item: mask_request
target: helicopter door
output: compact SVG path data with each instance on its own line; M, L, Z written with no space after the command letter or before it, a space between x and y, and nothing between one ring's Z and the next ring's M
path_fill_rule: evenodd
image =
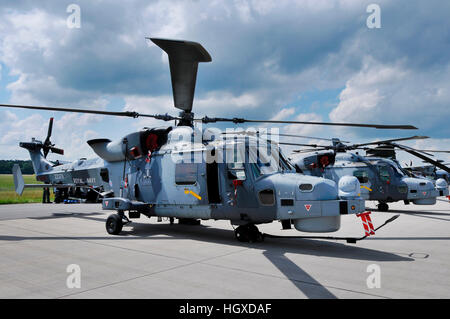
M170 195L172 202L179 204L203 204L207 201L206 194L207 190L206 183L206 167L205 163L177 163L175 166L175 193Z
M381 191L386 195L390 194L389 193L389 190L392 179L392 174L390 171L390 167L387 165L380 165L379 168L380 187L380 191Z
M222 201L221 200L219 192L219 182L218 167L217 162L212 162L214 163L210 163L206 164L207 187L208 199L209 204L219 203Z
M249 179L245 167L242 163L229 163L227 166L227 192L233 194L236 201L236 206L239 208L253 208L257 207L254 191L252 183Z

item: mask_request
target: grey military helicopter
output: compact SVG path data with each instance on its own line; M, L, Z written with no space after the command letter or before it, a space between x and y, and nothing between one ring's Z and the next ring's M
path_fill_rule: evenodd
M412 166L412 162L411 164L405 164L404 168L411 173L416 176L423 176L428 178L432 180L437 180L441 178L445 180L446 180L447 183L450 183L450 172L441 169L437 169L437 167L433 165ZM447 166L450 164L450 163L446 163L444 164L443 161L437 161Z
M298 171L303 173L327 178L337 181L344 176L356 176L361 184L361 196L368 200L374 200L379 202L378 207L379 211L388 211L390 202L403 201L407 204L411 202L417 205L432 205L436 203L436 196L448 196L449 192L448 185L444 180L440 180L435 183L427 179L416 176L401 167L395 156L394 148L399 148L422 158L429 158L422 154L425 151L414 149L394 142L429 138L425 136L414 136L412 137L402 138L358 144L348 145L336 138L331 139L333 145L301 144L311 149L295 150L290 157ZM359 149L366 150L366 156L362 156L357 152L348 152ZM374 148L368 148L369 145L382 145ZM308 137L314 139L318 138Z
M53 122L53 116L49 121L48 131L47 136L44 142L37 140L34 138L29 142L20 142L19 146L28 150L29 152L35 174L38 181L44 182L44 184L25 184L20 169L19 165L14 165L13 172L16 191L20 196L23 192L24 188L53 188L55 193L55 203L62 202L71 198L77 198L85 200L87 202L98 202L99 199L113 195L109 183L108 172L104 165L104 161L99 158L90 159L82 158L72 162L50 161L46 158L49 152L64 155L64 150L56 147L50 140L52 134Z
M18 105L0 105L6 107L72 112L131 117L146 117L167 121L175 121L175 126L148 128L128 134L124 138L114 141L105 138L89 140L88 144L103 162L108 181L114 193L114 197L103 199L102 209L116 211L106 219L106 229L109 234L119 234L123 226L142 215L149 217L155 216L195 221L208 219L227 220L236 225L235 236L240 241L257 241L264 237L255 225L280 220L284 229L290 229L292 224L297 230L305 232L333 232L339 229L342 215L359 214L365 211L364 199L359 196L360 183L356 178L350 178L339 183L339 188L333 180L299 174L283 154L278 144L257 137L233 135L225 138L217 128L200 129L201 124L220 122L241 123L306 124L364 127L383 129L417 129L410 125L390 125L258 120L210 117L195 118L192 110L198 62L211 62L211 55L197 42L150 38L153 42L168 54L175 107L181 110L179 116L152 114L142 114L135 112L113 112L87 109ZM359 239L327 237L355 242ZM48 164L40 159L36 163L44 166ZM398 217L394 216L379 227Z

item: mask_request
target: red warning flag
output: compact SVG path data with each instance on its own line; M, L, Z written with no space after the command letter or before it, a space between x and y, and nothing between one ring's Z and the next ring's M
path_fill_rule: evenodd
M373 224L370 216L371 212L364 212L356 215L361 218L365 232L366 237L367 236L374 235L375 233Z

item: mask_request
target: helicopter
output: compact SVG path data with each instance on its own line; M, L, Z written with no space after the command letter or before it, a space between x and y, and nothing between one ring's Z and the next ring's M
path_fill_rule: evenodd
M408 171L401 167L395 156L394 148L407 151L416 156L425 157L430 161L437 162L419 153L425 152L394 142L409 140L426 139L428 136L413 136L411 137L401 138L358 144L348 145L336 138L331 139L333 145L302 144L302 146L312 147L313 149L294 150L290 158L296 167L298 171L315 176L325 177L336 181L344 175L356 176L361 184L361 196L368 200L374 200L379 202L377 206L379 211L388 211L389 207L388 203L403 200L405 204L413 203L417 205L434 205L438 196L449 196L448 184L443 178L433 182L429 180L412 174ZM359 149L366 150L366 156L362 156L357 152L353 153L349 151ZM368 148L367 145L382 145L375 148ZM307 138L318 139L314 137Z
M178 116L163 114L144 114L130 111L122 112L40 106L0 104L4 107L97 114L137 118L144 117L168 121L175 121L175 125L142 129L115 141L105 138L89 140L88 144L103 162L114 197L103 198L102 209L117 212L108 216L105 227L109 234L118 235L130 220L141 216L176 219L195 222L201 220L229 220L235 228L235 237L240 241L261 241L264 237L256 225L280 220L284 229L291 229L291 225L301 232L333 232L339 229L342 215L359 214L365 227L370 219L365 211L364 199L359 196L360 183L356 177L347 177L340 180L338 184L331 180L297 173L294 167L283 153L278 144L257 137L233 135L225 138L218 128L202 128L201 124L227 122L236 124L249 123L302 124L347 126L383 129L418 129L411 125L392 125L262 120L239 118L207 117L196 118L192 112L197 72L199 62L211 62L211 56L201 44L191 41L148 38L168 54L174 102L174 106L181 111ZM35 163L47 165L40 157ZM394 217L385 222L381 227L399 216ZM372 227L366 237L374 232ZM356 240L346 238L349 243Z
M435 165L412 166L412 162L411 161L408 165L406 162L404 168L408 171L417 176L423 176L428 178L432 180L437 180L441 178L447 181L447 183L450 183L450 172L446 171L442 169L438 169ZM440 163L444 165L448 166L450 163L445 163L441 160L436 160ZM424 161L422 162L426 163L428 162Z
M13 174L16 194L22 195L24 188L53 188L55 195L55 203L67 201L71 198L78 198L83 199L87 202L97 203L102 197L108 197L113 195L109 182L108 172L104 165L104 161L99 158L90 159L82 158L72 162L50 161L46 159L49 152L61 155L64 155L64 150L56 147L50 140L52 132L54 118L50 117L47 136L44 142L32 138L31 142L20 142L19 146L28 150L30 155L34 172L38 181L44 182L44 184L25 184L22 175L20 168L17 164L13 166Z

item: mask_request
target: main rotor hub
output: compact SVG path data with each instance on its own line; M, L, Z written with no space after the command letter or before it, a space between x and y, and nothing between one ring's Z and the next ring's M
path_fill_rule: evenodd
M194 114L195 113L185 111L181 111L179 114L180 119L181 118L177 126L193 126Z

